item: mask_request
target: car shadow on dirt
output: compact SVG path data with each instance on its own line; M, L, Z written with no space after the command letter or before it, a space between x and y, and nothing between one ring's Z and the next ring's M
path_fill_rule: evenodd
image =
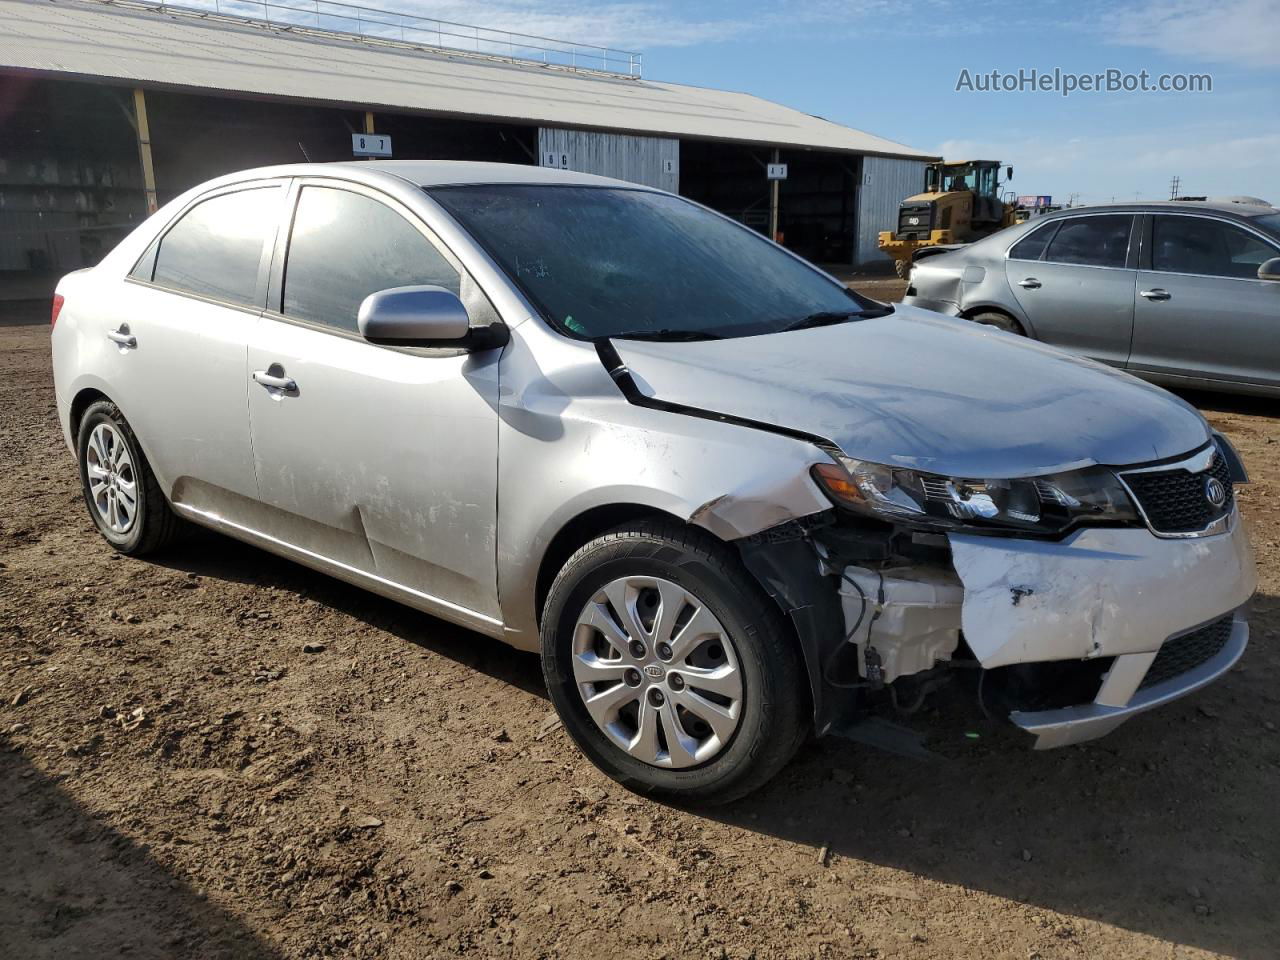
M1106 738L1074 747L1037 753L1014 727L987 722L976 709L949 702L946 711L904 721L923 735L934 759L917 759L830 737L811 744L781 776L759 793L710 816L716 820L844 856L888 866L942 882L1244 959L1276 956L1273 932L1280 927L1274 866L1280 859L1280 833L1274 828L1274 786L1280 765L1280 740L1272 721L1280 663L1260 645L1276 635L1280 598L1255 598L1254 643L1238 668L1207 689L1145 716L1137 717Z
M158 556L148 557L148 562L199 576L272 587L320 602L329 608L430 651L435 652L541 698L547 697L537 656L516 650L494 639L453 624L235 540L204 529L193 529L182 541Z
M119 956L135 958L232 957L242 960L274 960L281 955L261 942L247 927L215 906L158 862L145 847L132 841L77 804L58 783L31 765L6 737L0 735L0 810L6 811L0 835L0 955L28 960L69 960Z
M1130 723L1100 742L1055 751L1033 752L1021 732L989 722L967 705L958 684L945 695L945 716L935 707L900 723L921 734L934 758L924 761L830 736L812 744L766 789L727 808L684 812L751 832L830 851L831 856L858 859L1069 915L1245 958L1275 956L1263 918L1276 916L1273 864L1280 861L1280 836L1272 827L1277 737L1262 734L1264 704L1280 683L1278 664L1251 649L1241 667L1205 691ZM231 579L291 591L529 693L546 698L536 657L229 539L199 531L195 543L158 558L163 565L204 576ZM1268 625L1280 622L1280 599L1262 596L1255 605Z

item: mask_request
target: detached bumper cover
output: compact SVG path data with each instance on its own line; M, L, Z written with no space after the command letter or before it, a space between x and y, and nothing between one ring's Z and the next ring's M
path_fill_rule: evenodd
M1104 736L1129 717L1195 691L1227 671L1241 657L1250 633L1242 610L1256 589L1256 570L1248 536L1235 509L1224 533L1192 539L1163 539L1143 529L1086 528L1057 543L951 534L953 562L965 589L960 621L967 642L984 668L1051 661L1115 657L1093 702L1054 710L1012 713L1012 722L1036 735L1038 750ZM1220 620L1231 615L1230 634L1213 655L1177 675L1142 685L1163 644Z
M1256 573L1252 549L1237 510L1232 513L1225 533L1190 539L1164 539L1138 528L1083 528L1060 542L950 534L954 566L964 586L962 628L968 644L983 667L1155 652L1165 640L1212 621L1242 606L1256 590Z
M1164 705L1198 690L1215 680L1237 663L1247 646L1249 631L1247 623L1239 615L1233 622L1230 638L1218 654L1200 665L1162 682L1138 689L1123 706L1109 705L1096 700L1092 703L1052 710L1031 712L1015 711L1009 716L1015 724L1036 737L1035 749L1048 749L1098 738L1110 732L1130 717ZM1142 667L1131 671L1140 678L1155 655L1138 655L1120 657L1104 682L1098 699L1103 698L1112 679L1119 672L1130 672L1132 667ZM1144 664L1125 664L1130 657L1141 658Z

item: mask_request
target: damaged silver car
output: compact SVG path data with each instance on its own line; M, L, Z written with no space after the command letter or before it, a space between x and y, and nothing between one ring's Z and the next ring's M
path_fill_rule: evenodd
M221 178L171 201L95 267L63 278L54 305L53 351L59 418L78 460L88 514L114 548L135 555L166 545L185 521L207 526L541 656L549 696L575 743L609 776L636 789L692 802L724 802L757 788L784 766L810 730L821 735L882 698L910 705L953 676L981 677L977 694L1042 748L1086 740L1214 680L1239 659L1249 637L1244 608L1255 587L1254 563L1232 491L1246 476L1233 448L1187 403L1121 372L968 322L869 301L749 229L680 197L614 180L529 167L430 161L272 167Z

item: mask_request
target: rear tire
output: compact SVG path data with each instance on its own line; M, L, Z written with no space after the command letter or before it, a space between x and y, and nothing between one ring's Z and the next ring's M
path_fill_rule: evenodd
M630 789L679 802L709 805L726 803L758 789L788 763L808 732L810 709L798 645L779 608L763 592L732 549L711 536L673 521L646 521L622 526L588 543L571 556L552 584L544 612L541 634L543 671L550 697L568 733L587 757L608 776Z
M82 492L91 518L101 534L113 548L126 555L139 556L158 550L171 543L181 529L182 521L172 511L131 428L114 403L102 399L89 406L81 419L77 439Z
M990 326L1020 336L1026 336L1026 332L1018 321L1009 315L996 311L983 311L970 317L972 322Z

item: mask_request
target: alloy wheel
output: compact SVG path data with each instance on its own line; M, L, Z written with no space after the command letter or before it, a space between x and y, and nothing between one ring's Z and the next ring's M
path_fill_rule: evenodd
M102 522L115 534L126 534L136 522L138 510L138 495L136 473L127 445L118 430L108 422L96 425L90 434L86 448L86 471L91 501Z

